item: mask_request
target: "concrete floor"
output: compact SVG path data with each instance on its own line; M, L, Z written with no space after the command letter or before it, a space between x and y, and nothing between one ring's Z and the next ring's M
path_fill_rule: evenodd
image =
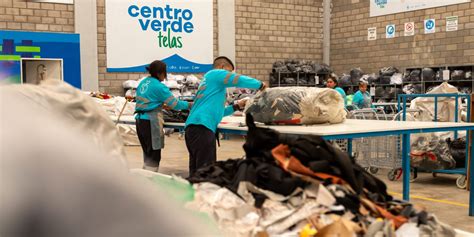
M411 184L411 201L412 203L426 207L428 211L434 213L441 221L449 224L458 229L470 232L474 232L474 217L468 217L468 192L457 188L455 183L457 176L453 175L445 175L441 174L434 179L431 174L421 173L416 181ZM162 159L159 172L166 174L176 174L187 178L188 171L188 153L184 141L179 138L176 133L166 138L166 144L165 148L162 152ZM218 160L224 160L230 158L239 158L243 156L244 152L242 148L244 141L242 137L235 136L228 140L221 140L221 147L218 148ZM143 163L141 147L137 146L129 146L125 147L130 168L141 168ZM402 189L402 185L401 181L388 181L386 176L387 170L380 170L376 176L382 179L387 185L390 193L397 198L401 198Z

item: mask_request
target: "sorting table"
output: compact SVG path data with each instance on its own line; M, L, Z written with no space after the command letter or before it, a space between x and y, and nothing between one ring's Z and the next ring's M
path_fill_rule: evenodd
M418 133L444 132L449 131L474 130L474 123L436 122L389 121L379 120L361 120L347 119L344 123L338 124L298 125L285 126L277 125L262 125L258 124L257 126L271 128L281 133L299 135L317 135L326 140L343 139L348 139L348 152L352 154L352 139L356 138L386 136L393 135L402 135L402 158L403 180L403 199L409 201L410 179L410 135ZM245 125L245 117L235 117L231 116L224 118L218 126L218 131L222 133L244 135L246 134L248 129ZM469 215L474 217L474 193L470 191L469 208ZM170 123L166 122L164 127L179 129L184 129L184 123ZM470 175L470 190L474 189L474 175ZM474 165L471 161L469 166L470 174L474 174ZM471 158L474 153L474 145L471 148ZM129 119L122 117L123 121L127 123Z

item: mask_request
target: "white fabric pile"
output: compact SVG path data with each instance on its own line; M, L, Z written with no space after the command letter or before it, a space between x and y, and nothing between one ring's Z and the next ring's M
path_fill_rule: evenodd
M56 80L45 80L39 85L24 84L22 85L7 85L0 88L3 92L20 97L27 98L33 104L50 112L52 112L57 116L74 124L75 128L86 132L93 141L97 145L106 152L108 156L119 160L126 166L125 153L123 147L123 143L113 123L107 113L102 110L90 97L79 90L66 83Z

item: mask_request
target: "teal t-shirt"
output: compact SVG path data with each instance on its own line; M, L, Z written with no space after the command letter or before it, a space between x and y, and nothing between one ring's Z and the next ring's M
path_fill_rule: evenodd
M224 116L231 115L234 111L232 106L225 106L226 102L226 88L235 87L239 88L258 89L262 86L262 82L256 79L224 70L220 69L215 69L206 73L202 81L199 86L193 106L187 119L185 125L186 127L190 125L202 125L209 129L215 133L218 125Z
M163 105L166 105L172 109L177 110L187 109L189 106L189 102L181 101L174 97L169 88L164 84L157 79L152 77L147 77L141 81L137 88L136 93L136 105L135 112L146 112L151 111ZM144 113L142 114L137 114L136 118L149 120L148 114Z
M339 87L335 87L334 89L342 96L344 100L344 104L345 106L347 105L347 101L346 94L343 89Z
M367 108L371 108L372 106L371 98L369 92L365 91L367 92L363 93L359 90L354 95L353 99L352 104L357 106L360 109Z

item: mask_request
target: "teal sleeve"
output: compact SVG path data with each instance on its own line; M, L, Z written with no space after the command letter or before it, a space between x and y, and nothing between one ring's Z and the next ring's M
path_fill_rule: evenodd
M353 99L352 104L355 105L360 108L361 107L362 107L363 102L363 98L362 94L357 92L354 96Z
M224 116L229 116L233 114L235 112L233 106L231 105L227 106L226 106L224 110Z
M234 73L233 73L232 77L231 75L232 83L227 83L229 84L225 86L227 87L247 88L249 89L258 89L262 86L262 82L254 78L247 76Z
M164 86L161 86L159 91L157 95L156 95L163 104L169 107L174 110L179 110L188 109L189 105L189 103L185 101L182 101L173 96L169 88L163 85Z
M231 87L245 88L252 89L258 89L262 86L262 82L254 78L248 76L242 75L224 70L212 70L205 75L206 78L213 78L213 80L218 82L226 88Z

